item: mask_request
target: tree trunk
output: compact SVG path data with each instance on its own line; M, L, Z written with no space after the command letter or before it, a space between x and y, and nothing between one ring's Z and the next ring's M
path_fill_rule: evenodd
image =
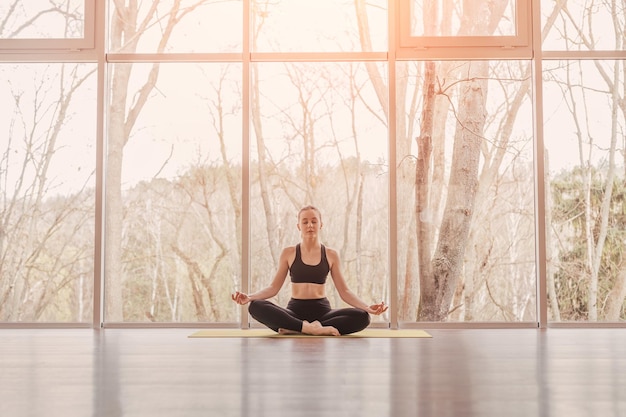
M205 322L209 319L207 310L203 300L202 291L201 287L197 284L199 280L205 288L209 287L206 283L208 280L201 270L198 264L186 255L179 247L172 243L171 247L172 251L186 264L188 271L188 275L192 292L192 296L197 317L199 322Z
M241 264L242 254L242 208L239 193L239 189L236 176L233 174L233 170L228 159L226 141L226 133L224 127L224 116L222 104L222 84L224 80L223 77L220 81L219 87L215 92L218 98L217 103L217 116L215 122L215 128L217 132L220 144L220 152L228 186L231 205L234 215L235 236L237 243L237 264Z
M611 208L614 185L617 169L615 160L617 149L617 138L620 133L618 133L618 114L620 98L618 88L621 76L616 62L614 69L613 81L610 86L612 95L611 124L611 141L609 151L608 169L605 181L604 192L601 203L598 236L594 253L593 267L592 277L595 277L596 282L590 284L590 289L594 291L593 296L593 300L596 307L596 315L595 320L597 320L597 300L598 282L600 271L606 240L609 230L609 218L611 215ZM617 278L617 284L619 284L619 278ZM619 287L616 293L620 293ZM590 295L590 303L592 299Z
M404 271L398 270L400 275L403 271L404 283L402 296L399 307L400 316L408 320L415 320L417 317L417 310L415 306L420 304L417 300L418 289L416 285L414 285L414 271L416 268L415 257L411 255L417 252L417 233L407 233L408 239L406 253L410 255L406 257L406 262L404 267ZM415 222L414 217L410 223L409 230L415 230Z
M620 317L626 297L626 268L622 267L616 277L615 282L612 288L609 292L604 310L605 320L611 322L616 322L620 321Z
M124 220L122 194L122 174L123 150L128 140L128 133L125 128L125 107L131 66L122 64L115 66L111 94L108 138L107 147L107 163L105 195L106 206L105 227L106 234L105 245L106 290L105 311L107 321L119 322L123 321L123 302L122 298L123 270L121 262L122 256L122 232Z
M122 194L122 169L124 148L128 141L132 130L148 98L155 86L159 75L159 63L154 63L144 83L138 91L131 106L127 111L129 82L133 64L116 64L112 73L112 79L108 131L105 199L106 203L105 228L106 237L105 242L106 297L105 302L106 320L115 322L124 321L122 292L124 275L122 264L122 246L124 215L124 206ZM111 50L120 52L135 53L139 39L157 12L158 1L153 3L140 23L138 13L140 5L132 0L128 6L116 1L114 13L112 13ZM184 9L180 9L180 0L173 3L173 5L163 25L163 34L156 49L156 53L161 53L165 50L174 28L181 20L183 16L201 5L201 1Z
M256 140L258 156L258 178L261 198L266 220L266 232L268 237L269 249L273 264L278 264L279 250L276 232L278 230L271 200L271 193L269 189L267 176L268 170L266 166L267 159L261 117L261 106L260 99L258 70L255 65L251 65L251 82L250 89L251 101L250 106L252 126L254 129ZM256 18L256 14L252 15Z
M427 314L424 310L428 310L430 306L434 306L436 302L436 290L432 277L432 257L431 250L432 228L432 216L429 205L430 165L432 150L432 142L435 93L435 62L425 62L423 89L423 104L420 135L417 139L418 155L416 166L416 179L415 183L416 203L416 223L419 279L420 283L420 292L419 315Z
M552 314L552 319L557 322L561 321L560 309L559 307L555 281L554 263L558 258L557 249L552 240L552 198L551 181L546 181L546 189L545 193L546 197L546 222L545 220L546 228L546 249L547 253L546 278L548 297ZM545 172L549 172L549 158L546 150L545 163Z
M447 316L457 283L461 274L464 252L468 240L478 182L478 170L481 144L485 121L485 100L487 93L488 62L481 61L469 64L469 81L464 83L460 96L459 111L453 150L450 179L445 207L437 247L432 262L432 279L428 284L429 293L422 298L424 305L420 305L420 320L431 321L443 321Z

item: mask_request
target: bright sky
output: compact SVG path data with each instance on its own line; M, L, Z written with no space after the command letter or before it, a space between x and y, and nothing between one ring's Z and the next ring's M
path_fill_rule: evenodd
M71 38L79 38L83 36L82 30L77 30L66 32L65 26L65 21L62 16L56 13L44 13L56 4L60 6L63 10L84 14L84 0L48 0L46 1L0 0L0 15L2 20L8 17L9 9L15 4L17 5L12 14L12 18L7 20L4 31L0 33L4 36L12 35L11 37L22 39L34 39L44 37ZM23 27L24 21L33 16L40 14L39 18L30 25ZM19 29L19 34L15 32Z
M159 172L164 177L174 177L191 165L219 159L218 144L209 104L215 97L214 88L225 64L163 64L157 90L153 93L125 150L124 174L128 187ZM259 40L260 50L349 50L355 43L356 24L348 18L352 12L353 2L347 1L316 0L291 0L271 3L275 6L265 17L265 24ZM85 176L92 172L95 165L94 131L95 121L95 79L77 95L72 117L64 129L58 154L64 162L53 168L51 176L72 190L83 185ZM241 15L241 1L217 2L188 17L173 38L174 45L183 45L184 51L202 49L210 39L218 42L210 49L225 50L241 43L241 27L222 17ZM265 118L265 134L276 159L284 152L284 137L293 136L293 132L278 121L299 113L295 91L280 64L259 64L262 81L262 111ZM561 92L546 82L546 145L551 156L551 169L558 170L579 162L574 128ZM226 104L225 128L229 157L234 161L241 161L241 142L240 64L232 64L229 68L223 96ZM587 94L588 117L583 121L594 141L591 156L595 162L606 156L609 122L606 96ZM387 158L386 129L362 107L357 122L363 159L374 161ZM318 123L318 140L322 143L335 136L340 140L344 158L354 152L348 113L343 105L343 98L337 95L327 103L332 103L333 126L326 121ZM43 68L37 65L0 65L0 77L11 81L0 83L0 100L6 103L3 108L13 108L10 85L20 85L25 92L22 101L33 100L33 68ZM370 23L373 32L385 35L375 36L374 50L386 49L386 0L369 1ZM0 117L0 131L26 132L17 125L10 128L9 112ZM154 25L143 51L151 51L160 35L159 25ZM371 90L364 90L370 104L377 103ZM23 154L24 148L16 147L11 161ZM585 74L585 82L589 84L593 68L589 68ZM297 30L304 33L304 37L286 36ZM139 75L147 65L141 63L135 67ZM27 1L19 6L24 8L36 4ZM33 117L26 109L25 120ZM328 158L333 159L333 150L329 149ZM172 152L169 164L162 166ZM139 87L139 81L135 81L134 88ZM0 10L7 5L0 2ZM17 167L10 170L17 175Z

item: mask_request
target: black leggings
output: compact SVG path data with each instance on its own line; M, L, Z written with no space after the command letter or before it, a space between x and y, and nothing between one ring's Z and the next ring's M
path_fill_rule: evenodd
M360 331L366 328L370 322L370 316L366 311L355 308L332 309L328 298L316 299L295 299L291 298L286 309L266 300L255 300L250 302L249 313L254 319L277 332L280 328L298 332L302 331L302 324L305 320L309 322L318 321L324 326L333 326L343 335Z

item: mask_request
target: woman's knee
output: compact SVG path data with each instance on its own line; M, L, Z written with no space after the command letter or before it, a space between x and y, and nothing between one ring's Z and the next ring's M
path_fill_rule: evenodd
M248 306L248 310L251 314L258 309L262 300L253 300L251 301L250 301Z
M368 327L371 321L371 318L369 313L363 310L361 310L359 311L359 315L358 317L360 322L362 323L364 329L367 325Z
M367 311L357 308L353 308L351 314L351 322L355 329L354 331L359 331L364 329L369 326L371 320L370 315Z
M249 302L248 310L249 312L253 317L258 316L259 313L265 309L264 307L268 305L270 303L266 300L253 300Z

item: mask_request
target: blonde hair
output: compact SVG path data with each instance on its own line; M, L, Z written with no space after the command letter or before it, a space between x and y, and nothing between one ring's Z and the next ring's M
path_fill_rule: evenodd
M316 207L312 205L308 205L303 207L299 210L297 217L298 221L299 221L301 213L304 211L309 210L314 210L317 214L319 218L320 222L322 220L322 216L320 210Z

